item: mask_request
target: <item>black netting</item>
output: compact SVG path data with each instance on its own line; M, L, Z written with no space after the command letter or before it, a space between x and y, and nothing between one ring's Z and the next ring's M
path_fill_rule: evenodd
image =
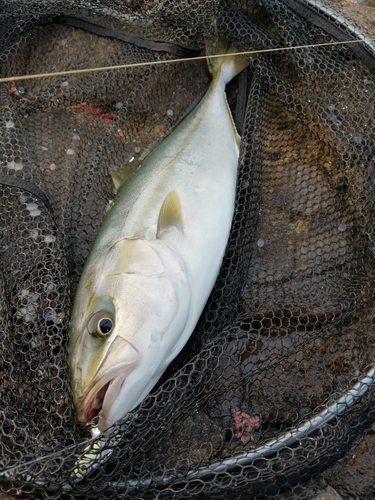
M369 33L329 4L312 0L194 1L37 0L6 0L0 3L0 76L11 80L0 82L0 253L0 490L30 498L185 498L216 499L312 498L320 488L319 474L342 459L375 420L374 393L374 214L374 88L375 46ZM192 337L149 396L109 432L92 441L88 429L75 421L68 371L67 348L71 310L82 267L115 193L110 174L126 164L130 176L141 158L164 139L201 98L210 82L206 60L158 63L203 54L207 36L223 37L242 51L276 49L249 59L251 65L227 86L228 100L242 137L235 210L230 238L219 277ZM128 68L18 80L15 76L140 63L157 63ZM342 40L361 40L361 44L320 45ZM309 47L292 50L278 50L302 44Z

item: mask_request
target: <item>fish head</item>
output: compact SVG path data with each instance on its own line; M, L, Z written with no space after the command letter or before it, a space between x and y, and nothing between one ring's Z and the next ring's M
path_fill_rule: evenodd
M72 315L69 342L69 361L73 398L79 420L87 423L99 414L98 428L104 430L120 419L145 397L158 380L168 364L186 324L190 306L190 289L184 264L168 246L159 240L122 240L98 255L88 259L77 292Z

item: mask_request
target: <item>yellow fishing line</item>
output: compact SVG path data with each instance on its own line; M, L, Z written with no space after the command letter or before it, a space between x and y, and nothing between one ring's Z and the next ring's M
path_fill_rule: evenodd
M13 82L18 81L71 75L114 70L118 70L139 67L176 63L190 61L196 61L222 57L250 55L282 51L303 49L308 48L323 47L356 43L365 43L365 40L349 40L347 41L339 41L288 47L276 48L230 53L199 56L188 58L152 61L111 66L110 66L62 71L56 72L46 73L0 78L0 83ZM375 39L369 39L368 40L374 41Z

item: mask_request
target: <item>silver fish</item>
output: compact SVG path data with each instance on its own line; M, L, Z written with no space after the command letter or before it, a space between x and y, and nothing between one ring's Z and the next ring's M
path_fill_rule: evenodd
M71 382L78 419L86 423L98 415L98 429L104 431L140 403L152 389L166 368L187 342L199 318L218 275L229 235L233 215L240 139L234 125L225 94L225 85L249 63L237 55L208 60L213 79L205 95L198 105L146 159L133 175L119 190L98 234L85 265L76 295L72 316L69 343L69 358Z

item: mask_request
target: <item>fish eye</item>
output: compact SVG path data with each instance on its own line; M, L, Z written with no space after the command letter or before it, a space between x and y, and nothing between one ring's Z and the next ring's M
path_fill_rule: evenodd
M111 319L109 318L103 318L98 321L97 328L97 332L99 335L106 336L110 334L113 329L113 323Z
M87 325L88 332L94 337L99 338L104 338L110 335L113 330L114 326L114 321L107 312L103 311L98 312L93 314L89 319Z

